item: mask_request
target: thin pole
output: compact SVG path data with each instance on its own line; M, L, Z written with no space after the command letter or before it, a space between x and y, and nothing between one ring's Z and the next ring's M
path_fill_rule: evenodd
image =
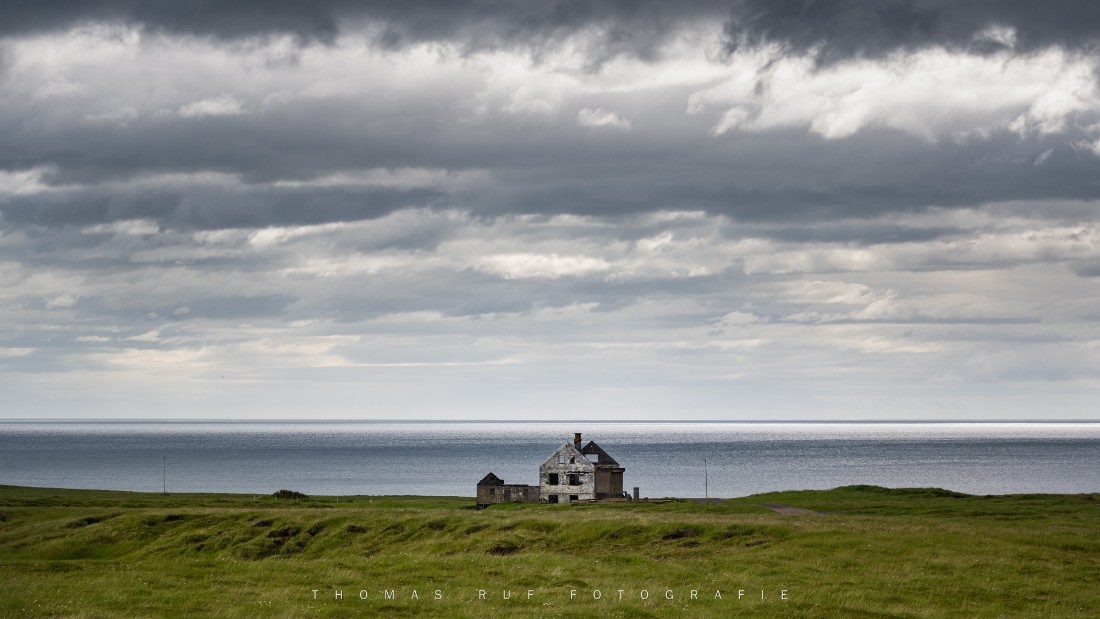
M709 477L707 469L707 462L705 458L704 459L705 485L705 498L709 498Z
M166 494L166 456L162 456L162 490L163 494Z

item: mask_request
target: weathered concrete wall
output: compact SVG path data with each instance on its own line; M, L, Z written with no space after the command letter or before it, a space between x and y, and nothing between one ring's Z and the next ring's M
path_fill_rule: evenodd
M496 491L503 486L478 486L477 488L476 505L480 507L495 503L497 499Z
M503 486L504 494L504 502L538 502L540 497L540 487L536 486L516 484L511 484Z
M500 485L486 485L478 486L476 504L480 507L498 503L511 502L538 502L540 498L540 487L521 484L502 484Z
M565 443L548 458L540 467L540 496L542 501L549 502L568 503L573 496L578 500L591 500L596 498L595 465L591 462L572 443ZM557 478L557 484L551 483L555 474ZM572 479L578 483L571 483ZM550 497L557 497L556 501Z

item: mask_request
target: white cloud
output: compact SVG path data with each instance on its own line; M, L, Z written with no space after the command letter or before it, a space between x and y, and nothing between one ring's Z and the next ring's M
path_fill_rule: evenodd
M180 116L188 118L215 116L234 116L244 114L245 110L242 102L229 95L220 95L207 98L180 106L177 111Z
M1015 48L1017 40L1017 34L1014 28L1006 26L993 24L974 35L974 41L987 41L999 44L1009 48Z
M1019 56L1006 53L988 56L936 48L910 52L899 52L884 58L851 60L822 69L809 57L770 57L752 49L734 56L731 73L724 81L689 95L687 112L698 114L715 107L724 110L712 132L720 134L733 130L756 131L802 126L827 139L845 138L867 127L889 127L930 141L1003 129L1024 133L1048 134L1062 131L1076 114L1100 112L1095 59L1054 49Z
M601 107L595 108L584 108L579 111L577 117L578 125L589 127L606 127L626 131L631 129L631 123L616 113Z
M1095 155L1100 156L1100 138L1091 141L1089 140L1085 140L1079 141L1074 144L1074 147L1079 150L1089 151Z
M46 306L49 309L66 309L75 306L79 298L69 294L62 294L47 301Z
M234 45L185 37L144 37L139 29L115 25L77 28L63 36L47 33L10 41L5 49L9 64L0 85L28 106L37 94L66 92L94 108L68 105L51 109L56 122L70 115L84 122L126 122L164 110L185 117L235 116L257 111L290 110L320 101L357 104L359 113L379 118L406 115L409 109L443 109L442 122L477 123L495 114L525 117L532 121L552 123L563 108L604 95L684 97L683 108L692 114L714 114L713 134L801 127L828 139L844 138L868 127L888 127L928 140L951 139L1006 129L1022 133L1050 134L1066 130L1078 115L1100 112L1094 57L1051 48L1025 55L1009 50L988 56L938 48L896 53L885 58L850 60L821 69L809 56L783 56L775 46L742 49L727 60L706 51L718 43L719 27L694 25L670 38L655 60L615 57L597 71L591 70L583 31L534 57L521 50L468 51L437 41L389 53L369 45L376 25L347 32L330 45L298 45L288 37L253 39ZM573 120L580 126L631 129L634 125L623 113L603 107L582 107ZM1011 47L1014 31L994 26L978 36Z
M29 169L19 170L0 170L0 195L20 195L40 193L49 190L49 186L43 182L43 177L51 171L43 166Z
M877 298L873 290L868 286L856 283L837 281L803 280L788 283L780 286L776 296L782 300L793 303L838 304L864 304Z
M739 106L734 106L724 112L720 120L711 130L711 135L720 135L750 124L752 114L747 107Z
M335 223L307 226L285 227L274 227L259 229L249 234L248 240L251 245L258 248L268 248L285 243L291 240L304 236L330 233L346 227L350 224L340 222Z
M611 266L606 260L593 257L550 254L514 253L488 256L480 260L480 269L488 273L495 274L507 279L543 278L552 279L569 276L584 276L607 271Z
M141 334L125 338L129 341L152 343L159 342L161 339L161 334L159 330L151 330Z
M762 318L750 312L734 311L728 313L722 317L718 324L723 327L743 327L761 322Z
M94 122L113 123L120 125L125 125L138 118L139 114L138 110L131 105L120 108L96 114L91 114L86 116L87 120Z
M87 234L101 234L106 233L124 235L138 235L155 234L160 231L159 225L155 222L147 219L133 219L129 220L122 220L109 223L92 225L82 229L82 233Z

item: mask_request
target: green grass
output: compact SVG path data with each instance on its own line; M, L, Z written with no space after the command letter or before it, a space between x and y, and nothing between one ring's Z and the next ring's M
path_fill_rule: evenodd
M968 496L937 489L889 489L859 485L828 491L782 492L731 500L588 504L569 506L510 504L476 512L469 497L314 497L296 501L246 495L170 495L0 487L0 617L220 616L241 617L437 616L442 617L717 617L1100 617L1100 495ZM813 515L783 516L761 505L784 504L819 512Z

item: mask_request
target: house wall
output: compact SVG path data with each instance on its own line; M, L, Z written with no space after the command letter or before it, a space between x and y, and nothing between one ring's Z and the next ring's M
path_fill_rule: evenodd
M489 505L498 501L498 491L504 487L501 485L479 485L477 488L476 504L479 506Z
M565 443L548 458L540 467L540 499L544 502L553 502L550 496L558 496L558 503L568 503L571 496L576 496L578 500L591 500L596 498L596 483L595 466L573 444ZM579 483L575 485L569 484L571 474L576 475ZM558 474L558 484L550 484L552 474Z
M538 502L540 497L539 486L535 486L520 484L504 484L500 485L490 485L478 486L476 503L479 507L498 503L511 502Z
M522 484L511 484L503 486L504 494L504 498L502 502L538 502L540 497L540 487Z

